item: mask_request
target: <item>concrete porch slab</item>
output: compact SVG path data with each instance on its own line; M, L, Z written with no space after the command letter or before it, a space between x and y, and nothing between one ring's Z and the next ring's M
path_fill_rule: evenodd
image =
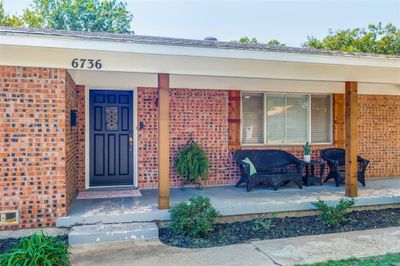
M270 212L306 211L315 209L312 203L320 199L333 204L344 197L344 186L337 187L332 183L328 183L321 186L312 186L299 189L291 184L276 191L260 188L247 193L244 187L225 186L207 187L201 190L197 190L193 188L188 188L183 191L177 188L171 188L171 206L195 196L202 195L209 197L212 203L223 216L247 215ZM143 197L82 200L75 200L70 208L68 216L57 218L57 227L69 227L82 224L135 222L162 220L169 220L168 210L159 210L157 206L157 190L141 190ZM356 205L365 207L392 204L400 204L400 178L389 178L391 179L367 180L367 187L360 187Z

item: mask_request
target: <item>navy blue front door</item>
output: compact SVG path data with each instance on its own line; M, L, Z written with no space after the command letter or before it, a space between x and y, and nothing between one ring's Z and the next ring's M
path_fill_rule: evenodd
M101 186L133 185L133 105L133 95L131 91L97 90L90 90L90 97L90 187Z

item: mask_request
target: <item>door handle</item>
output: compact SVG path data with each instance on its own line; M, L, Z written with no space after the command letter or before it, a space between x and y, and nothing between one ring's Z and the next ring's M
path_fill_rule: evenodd
M133 136L129 136L129 150L132 151L133 151Z

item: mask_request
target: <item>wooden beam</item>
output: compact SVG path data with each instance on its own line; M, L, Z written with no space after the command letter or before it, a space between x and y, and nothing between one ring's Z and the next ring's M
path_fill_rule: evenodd
M334 141L335 147L340 148L345 148L345 111L344 94L334 94L333 97L333 108L334 126L333 124L334 130Z
M169 149L169 105L169 74L158 74L158 90L159 96L158 100L159 118L159 148L158 161L159 169L158 192L158 205L159 209L168 209L170 200L169 191L170 158Z
M240 120L241 94L239 90L229 90L228 93L228 148L231 153L240 149Z
M346 196L353 197L357 197L358 191L357 168L357 156L358 154L357 137L358 105L357 92L357 82L347 81L349 82L345 82L345 151L345 191Z

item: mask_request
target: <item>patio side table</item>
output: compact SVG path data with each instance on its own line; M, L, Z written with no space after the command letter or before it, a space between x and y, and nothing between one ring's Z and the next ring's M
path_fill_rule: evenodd
M323 172L325 167L325 163L323 162L313 160L309 162L305 162L305 168L306 172L304 176L303 177L303 181L306 186L308 186L313 185L317 183L320 185L322 185ZM319 175L317 174L315 174L315 166L319 166L320 172L319 170Z

